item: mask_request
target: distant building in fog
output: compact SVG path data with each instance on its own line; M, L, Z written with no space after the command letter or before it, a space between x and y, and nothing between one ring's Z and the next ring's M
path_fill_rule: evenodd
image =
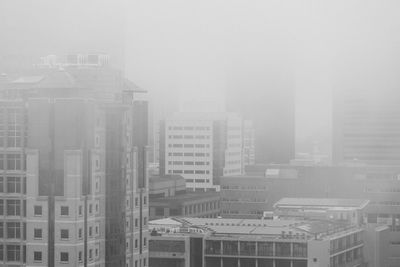
M398 88L393 89L379 88L372 89L365 85L362 89L346 88L335 88L334 92L333 111L333 162L338 163L353 161L370 164L385 165L400 165L400 107L398 102L399 96Z
M228 218L262 218L264 211L272 211L276 202L285 197L294 198L350 198L366 199L370 201L365 210L366 219L368 223L380 224L389 226L391 232L390 239L390 267L400 266L400 213L399 209L400 203L400 166L365 166L361 165L349 166L304 166L282 165L256 165L246 169L247 174L240 176L229 176L221 177L221 216Z
M255 156L255 130L252 121L246 120L245 120L243 124L243 162L244 166L253 165L254 165L256 161Z
M187 188L193 191L219 191L219 178L224 175L239 175L243 173L243 123L242 118L235 114L231 113L199 113L184 112L176 114L162 122L160 129L160 175L177 174L182 175L186 180L186 184Z
M5 176L0 176L0 201L5 207L0 224L2 230L0 238L1 246L0 265L9 266L85 266L122 266L147 265L148 184L146 168L146 126L147 103L133 99L133 93L138 89L116 71L94 64L82 64L60 68L49 64L32 70L30 76L19 77L1 85L0 92L0 168Z
M292 80L293 74L286 68L291 64L287 62L288 66L281 66L277 68L271 66L268 73L261 74L257 71L264 71L263 69L257 70L249 68L249 73L236 73L239 83L233 83L231 91L228 92L227 110L240 113L244 118L252 121L255 129L255 158L257 163L265 164L274 163L288 163L295 158L295 86ZM252 76L253 72L259 75ZM231 77L235 81L237 77ZM254 78L256 80L248 80Z
M150 177L149 182L149 212L150 220L158 219L172 216L173 217L181 216L188 217L217 217L220 213L220 196L218 192L187 192L185 180L181 175L169 175L167 176L158 176Z

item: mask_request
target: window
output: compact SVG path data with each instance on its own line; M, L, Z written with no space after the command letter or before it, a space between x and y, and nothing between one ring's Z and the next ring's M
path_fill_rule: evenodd
M135 206L138 207L139 203L139 201L137 197L135 199Z
M82 228L79 228L78 233L78 238L81 239L82 239Z
M40 228L35 228L34 231L34 239L42 239L42 229Z
M4 170L5 169L4 158L4 154L0 154L0 170ZM1 143L0 145L1 147Z
M138 248L138 241L139 240L135 239L135 249Z
M147 197L145 195L143 199L143 204L146 205L147 203Z
M68 252L61 252L60 255L60 261L66 263L69 261L69 256Z
M3 215L4 213L4 200L2 199L0 199L0 215Z
M7 245L7 261L20 261L21 257L20 252L21 250L19 245Z
M144 258L143 261L143 266L146 266L146 258Z
M42 260L42 252L38 251L34 251L34 261L37 262L41 262Z
M10 216L20 216L21 214L21 204L19 200L7 200L7 215Z
M92 237L92 227L89 227L89 237Z
M138 227L138 219L136 217L135 222L135 227ZM163 212L163 214L164 214L164 213Z
M3 238L4 236L4 223L2 222L0 222L0 238Z
M21 193L21 181L20 177L7 177L7 192L10 193Z
M69 214L69 207L67 206L61 206L61 216L68 216Z
M148 238L144 237L143 242L143 246L146 247L147 245L147 239Z
M89 260L92 260L93 259L92 250L91 248L89 251Z
M82 216L83 212L82 214L82 206L81 204L78 208L78 215L81 216Z
M147 217L144 217L143 220L143 225L146 225L147 223Z
M42 206L35 205L34 208L34 216L42 216Z
M3 181L4 183L4 178L2 177L0 177L0 192L4 192L4 184ZM1 161L1 157L0 159Z
M3 245L0 245L0 261L3 261L4 260L3 255L4 254L3 249Z
M90 204L89 207L89 214L92 214L92 204Z
M82 253L83 255L82 251L79 251L78 256L78 261L80 262L84 261L82 259Z
M96 226L95 229L95 234L98 235L99 233L99 226Z
M10 170L21 170L21 155L19 154L8 154L7 157L7 169Z
M66 240L64 239L69 239L69 230L67 229L61 229L61 239L62 239Z

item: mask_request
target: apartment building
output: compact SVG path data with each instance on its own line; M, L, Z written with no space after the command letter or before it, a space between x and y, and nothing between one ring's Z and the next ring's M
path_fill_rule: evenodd
M219 177L226 175L240 175L243 171L243 136L242 119L235 114L229 113L207 113L184 112L176 114L170 118L162 122L160 129L160 175L177 174L182 175L186 180L186 184L187 188L193 191L219 191Z
M64 69L56 68L33 69L30 76L18 77L2 84L0 90L0 201L2 217L0 221L0 266L133 266L148 266L147 234L148 210L147 140L142 137L147 135L147 125L137 125L147 120L147 102L133 99L133 88L112 70L108 71L100 64L79 64L75 66L65 65ZM110 83L107 94L97 94L97 87L105 73L109 75L107 79ZM107 92L106 88L99 85L99 92Z

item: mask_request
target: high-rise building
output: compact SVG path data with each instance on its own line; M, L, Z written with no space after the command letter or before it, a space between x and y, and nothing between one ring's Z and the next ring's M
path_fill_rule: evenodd
M249 67L247 71L241 71L232 76L231 89L228 94L227 110L240 113L244 118L252 121L255 129L255 159L257 163L288 163L295 158L295 86L293 80L291 71L287 70L287 66L270 66L268 73L265 73L265 68L260 67L261 73L254 71L255 67ZM285 55L279 58L284 61Z
M185 113L181 112L162 122L160 133L160 175L177 174L182 175L186 180L187 188L194 191L206 191L208 190L219 191L219 177L226 175L240 175L243 171L243 129L241 117L231 113L194 113L189 112Z
M147 145L147 124L137 125L147 120L147 103L134 100L133 93L137 90L117 72L101 65L83 63L78 66L60 65L32 70L32 75L17 78L1 85L0 96L0 200L2 217L0 221L0 265L9 266L147 266L147 223L148 219ZM103 83L104 79L109 81L106 87Z
M362 89L354 88L343 88L334 90L333 113L333 161L336 163L351 162L360 162L377 165L400 165L400 109L397 102L398 96L398 89L378 89L365 85Z

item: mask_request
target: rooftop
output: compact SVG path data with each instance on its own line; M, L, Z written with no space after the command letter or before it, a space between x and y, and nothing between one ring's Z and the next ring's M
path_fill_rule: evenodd
M259 238L286 239L304 239L321 238L351 229L356 229L356 227L341 222L331 221L319 221L315 220L311 221L297 220L269 220L247 219L208 218L163 218L165 219L154 220L149 222L149 230L155 229L159 233L164 231L164 234L179 234L192 232L191 229L196 233L201 232L216 236L256 236Z
M363 209L368 205L369 201L362 199L348 199L314 198L283 198L274 204L274 208L293 207L305 207L324 208L351 209Z
M208 200L212 197L219 197L219 193L215 192L201 192L197 193L195 192L191 192L189 193L180 194L173 196L168 197L164 197L157 199L152 199L152 204L165 204L166 206L174 204L179 204L186 201L196 201L205 199Z

